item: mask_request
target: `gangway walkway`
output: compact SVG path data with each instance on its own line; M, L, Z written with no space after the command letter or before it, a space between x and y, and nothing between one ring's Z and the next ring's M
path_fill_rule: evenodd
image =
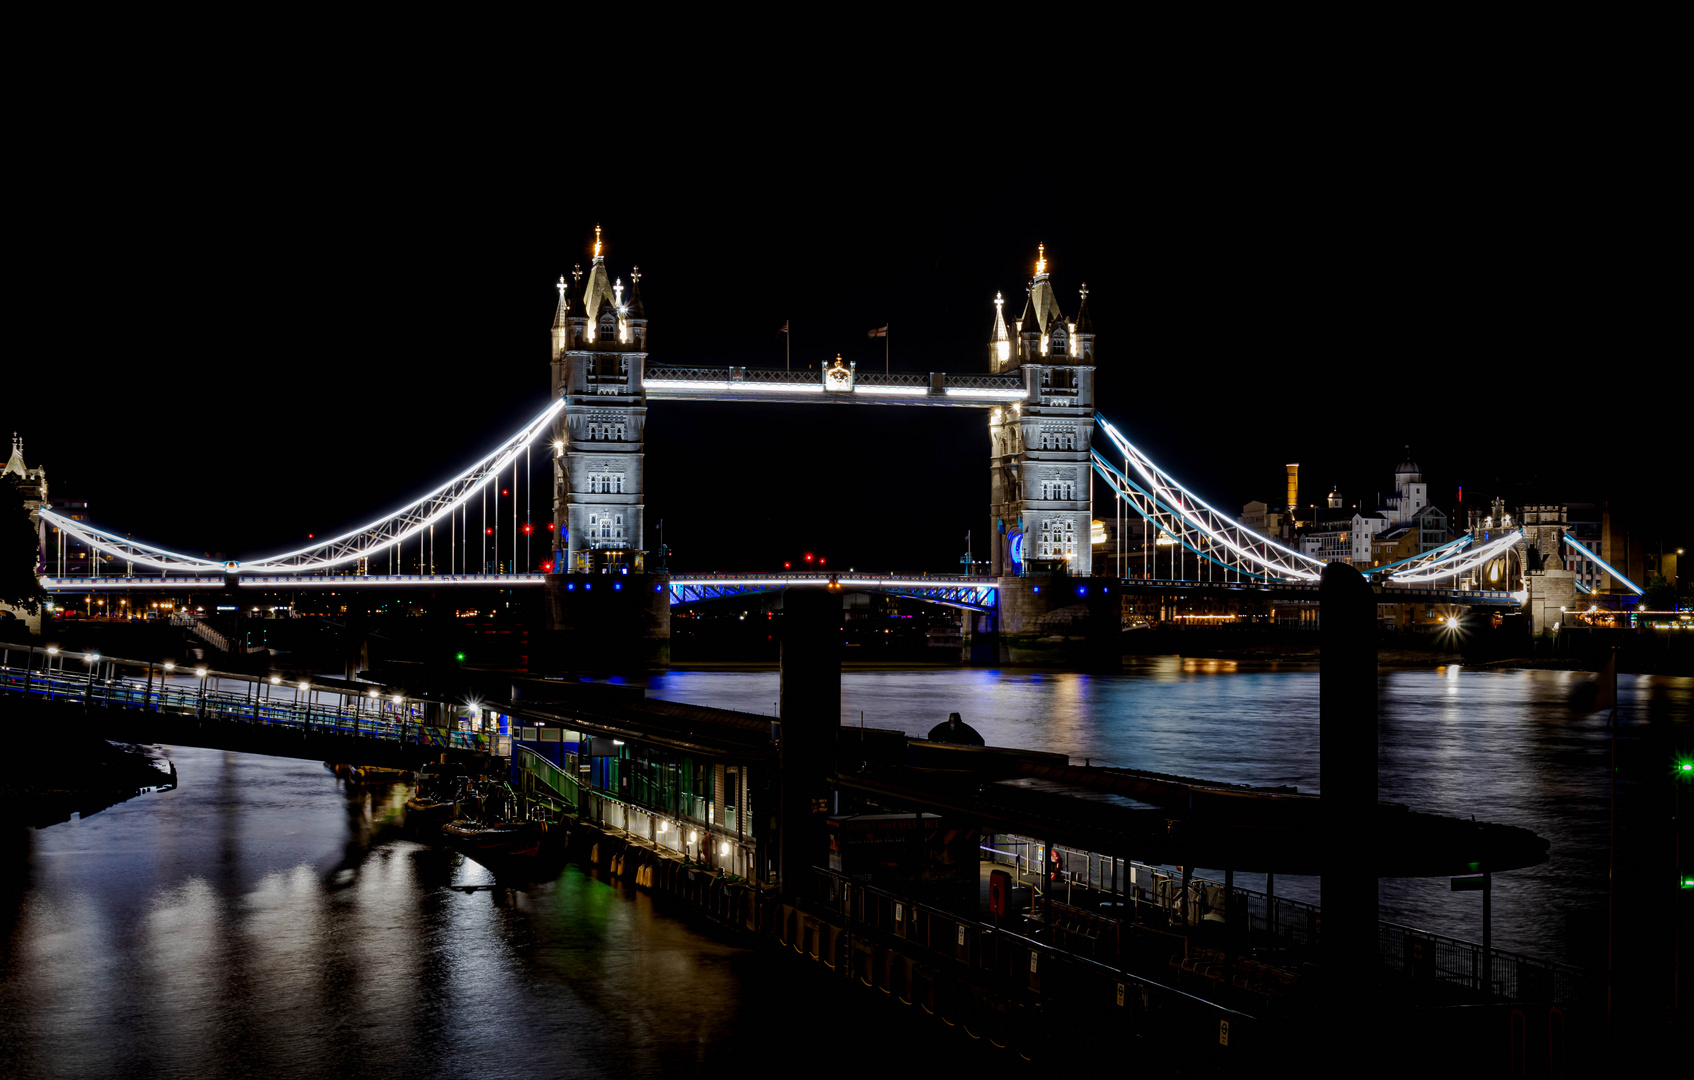
M382 697L375 690L362 695L309 686L304 700L297 696L268 700L259 680L250 681L247 693L235 693L206 686L215 673L197 668L196 685L185 685L179 680L142 680L115 672L117 665L147 667L139 662L102 658L95 654L64 653L52 658L42 654L43 661L62 658L85 662L86 671L13 664L11 657L22 650L10 649L0 669L0 694L22 696L92 708L131 710L295 731L304 734L342 734L398 744L478 751L496 749L495 740L486 734L435 727L424 723L420 703Z

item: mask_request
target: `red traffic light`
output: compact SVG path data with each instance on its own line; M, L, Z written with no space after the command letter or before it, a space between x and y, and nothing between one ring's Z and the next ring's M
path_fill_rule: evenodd
M553 563L550 561L544 561L542 564L542 568L544 572L551 573L553 569Z

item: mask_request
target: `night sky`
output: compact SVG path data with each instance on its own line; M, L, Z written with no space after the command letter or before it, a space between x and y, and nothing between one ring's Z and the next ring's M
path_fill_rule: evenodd
M1685 453L1673 447L1679 363L1649 329L1669 289L1639 258L1653 200L1618 198L1653 162L1600 127L1411 128L1377 139L1245 112L1209 125L1099 123L1074 161L968 135L867 145L847 128L813 148L741 133L731 142L710 132L670 141L644 130L637 153L608 157L539 140L434 139L429 125L208 140L190 122L131 145L150 166L115 176L79 155L32 178L38 207L14 315L26 331L10 355L1 423L24 436L28 464L45 466L55 494L89 498L94 522L171 549L251 559L378 518L455 473L545 407L555 279L588 258L595 224L603 224L613 274L640 267L654 364L782 366L786 320L797 367L844 357L880 371L884 352L866 331L889 324L893 371L985 371L995 291L1017 315L1040 242L1069 316L1086 281L1097 334L1099 408L1157 460L1219 508L1280 499L1284 462L1301 462L1304 502L1339 485L1349 504L1386 494L1406 443L1442 504L1456 491L1621 501L1645 527L1687 527L1688 499L1662 487ZM649 406L646 510L688 570L768 568L809 549L858 568L956 572L967 529L985 553L988 487L986 413L977 410L659 402Z

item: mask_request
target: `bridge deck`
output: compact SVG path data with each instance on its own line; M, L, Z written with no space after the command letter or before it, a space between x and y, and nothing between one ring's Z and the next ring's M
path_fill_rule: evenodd
M980 610L994 607L1001 579L980 575L784 572L767 574L725 573L670 575L671 603L685 603L796 586L837 584L845 591L872 591L915 596ZM54 594L173 589L186 592L224 591L232 582L239 588L274 591L389 588L532 587L544 585L550 574L461 574L453 575L239 575L231 577L42 577L43 588ZM1190 592L1243 595L1250 594L1317 600L1319 584L1247 581L1093 577L1062 580L1083 595L1089 590L1114 588L1131 593ZM1516 607L1523 603L1522 594L1496 590L1471 590L1418 586L1374 585L1379 604L1430 602L1485 607ZM592 584L594 575L580 578Z

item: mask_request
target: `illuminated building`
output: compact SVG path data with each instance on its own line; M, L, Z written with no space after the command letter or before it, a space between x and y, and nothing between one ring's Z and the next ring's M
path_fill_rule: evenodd
M566 402L555 428L554 523L557 570L575 573L642 571L644 553L644 428L647 409L642 375L646 359L646 318L639 291L639 269L632 269L627 299L621 279L613 280L605 266L598 226L592 263L584 286L579 265L568 284L562 275L558 283L558 304L552 328L552 393Z
M989 342L990 372L997 374L1023 373L1028 394L1023 401L990 411L992 548L991 565L995 576L1055 572L1084 577L1092 573L1089 449L1094 427L1094 338L1085 285L1081 287L1076 318L1067 321L1060 308L1041 247L1022 314L1008 328L1001 295L995 298L995 314Z

